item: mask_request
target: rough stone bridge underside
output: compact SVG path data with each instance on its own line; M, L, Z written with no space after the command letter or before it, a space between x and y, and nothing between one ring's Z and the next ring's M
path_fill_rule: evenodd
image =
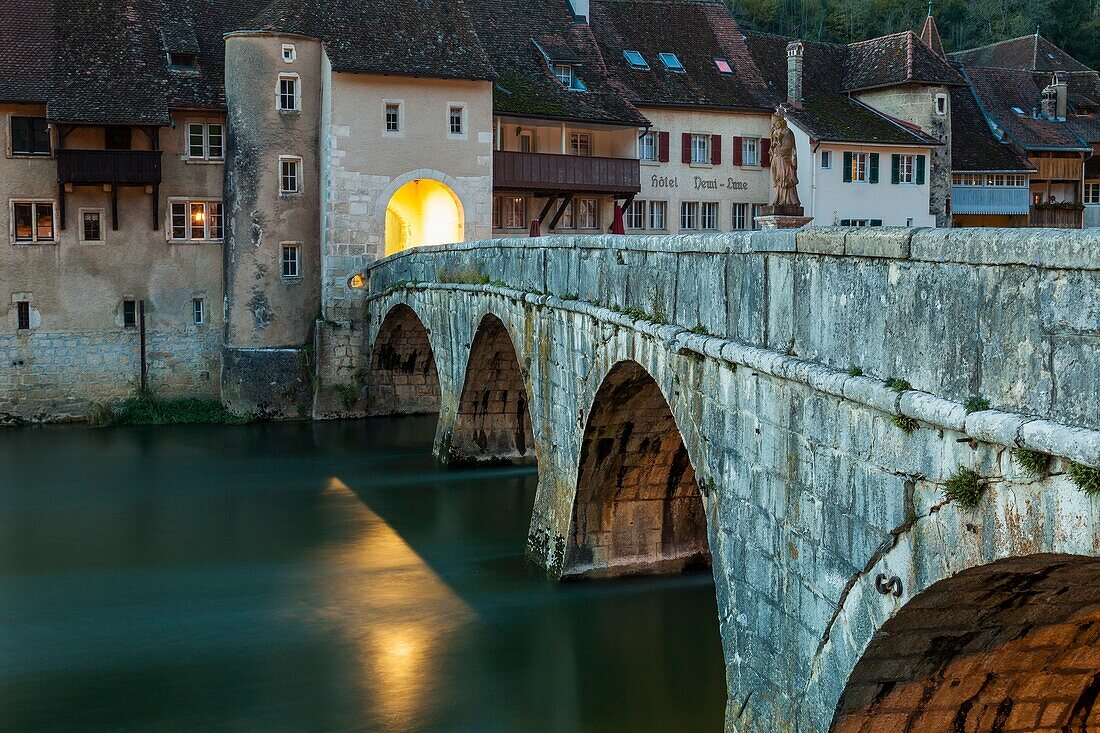
M708 563L713 567L728 681L727 729L739 731L1100 731L1100 500L1082 490L1100 463L1100 237L1079 232L971 230L824 230L702 237L608 237L507 240L418 250L387 259L371 267L366 305L369 404L373 414L440 412L436 451L447 463L537 461L540 476L526 552L556 577L671 572ZM981 492L975 507L945 496L946 484ZM1020 466L1012 450L1031 450L1030 470Z

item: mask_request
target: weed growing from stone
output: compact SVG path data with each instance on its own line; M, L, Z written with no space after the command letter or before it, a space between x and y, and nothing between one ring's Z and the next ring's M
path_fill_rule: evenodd
M691 329L691 333L698 335L709 336L714 336L707 329L706 327L701 324L697 324L696 326Z
M333 386L339 395L344 409L349 411L353 409L358 399L359 391L356 385L352 384L337 384Z
M437 274L440 283L457 284L489 284L489 277L480 273L477 269L469 266L463 268L451 270L440 269Z
M219 400L188 398L166 400L157 397L148 390L136 396L123 401L118 407L113 409L104 405L93 411L94 424L101 426L193 424L242 424L249 421L249 416L231 412Z
M1076 462L1071 462L1068 467L1068 473L1071 481L1082 491L1090 495L1095 495L1100 494L1100 468L1087 466Z
M1046 474L1049 468L1051 456L1040 452L1023 449L1016 449L1012 451L1012 456L1016 464L1024 471L1035 476L1042 476Z
M562 295L559 297L563 300L569 301L572 300L579 300L579 294L574 292L570 292Z
M916 431L919 427L919 422L915 419L911 417L903 415L891 415L891 421L894 425L905 433L910 434Z
M944 488L944 494L947 499L955 502L965 509L972 509L977 506L984 490L984 485L980 476L970 468L960 467L953 476L947 479Z
M905 379L893 377L885 380L885 386L898 392L910 390L912 389L912 385Z
M863 370L857 366L851 366L848 371L848 375L852 377L856 377L863 376L864 374Z
M988 410L990 409L990 404L988 400L978 395L973 395L968 398L965 404L965 408L966 414Z

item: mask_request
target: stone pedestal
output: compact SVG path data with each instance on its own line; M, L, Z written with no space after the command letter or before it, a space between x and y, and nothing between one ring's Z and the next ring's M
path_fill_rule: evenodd
M780 206L767 206L761 207L759 216L754 217L754 221L762 229L789 229L800 228L807 225L814 218L804 216L804 208L800 206L778 205Z

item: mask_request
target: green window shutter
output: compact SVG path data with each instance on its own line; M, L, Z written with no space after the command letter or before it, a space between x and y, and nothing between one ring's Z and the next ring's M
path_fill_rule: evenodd
M901 154L893 154L891 157L891 184L899 184L900 180L900 168Z
M925 182L926 156L922 155L916 156L916 169L915 180L917 185L923 185Z
M879 153L870 153L869 158L869 183L874 184L879 182Z
M852 165L853 153L846 151L844 154L844 159L843 182L852 182Z

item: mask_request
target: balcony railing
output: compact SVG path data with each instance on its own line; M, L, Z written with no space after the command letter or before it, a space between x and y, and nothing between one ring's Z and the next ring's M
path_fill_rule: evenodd
M56 151L59 182L77 184L131 184L140 185L159 184L161 180L161 150L92 150L62 149Z
M1032 180L1060 180L1077 181L1081 178L1083 162L1081 158L1030 158L1029 161L1037 167L1038 171L1032 175Z
M1082 228L1083 212L1074 210L1062 209L1041 209L1032 207L1029 219L1030 227L1065 228L1077 229Z
M952 186L952 212L956 214L1013 215L1028 215L1030 207L1030 191L1028 187L986 186Z
M640 165L637 159L593 157L510 151L494 151L494 188L552 192L587 192L617 194L636 193L640 191Z

